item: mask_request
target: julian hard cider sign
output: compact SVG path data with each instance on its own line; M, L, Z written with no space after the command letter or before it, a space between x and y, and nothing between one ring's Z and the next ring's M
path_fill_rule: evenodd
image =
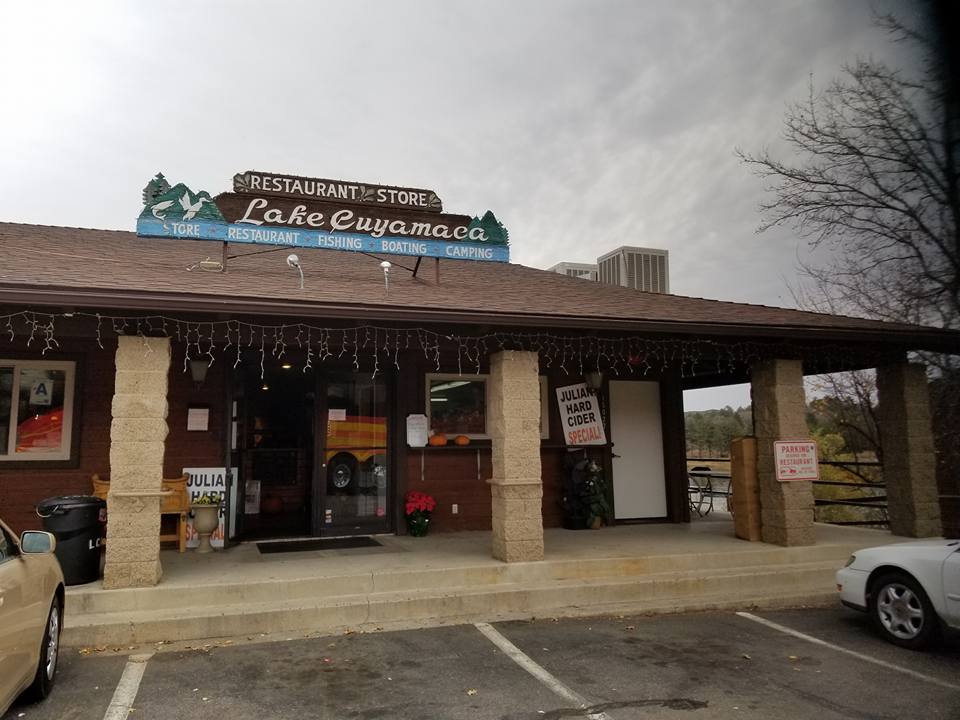
M442 202L433 191L247 171L234 177L234 190L212 197L205 191L195 193L182 183L171 187L161 173L149 182L143 193L144 206L137 223L137 235L342 250L387 254L501 262L509 262L509 234L490 210L479 217L442 213Z
M596 395L588 390L584 383L556 388L558 404L566 445L604 445L606 441L599 405Z

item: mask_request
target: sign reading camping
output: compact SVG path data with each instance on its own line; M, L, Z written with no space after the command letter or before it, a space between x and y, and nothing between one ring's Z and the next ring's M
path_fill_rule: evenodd
M606 441L598 400L595 394L588 390L585 382L557 388L556 392L565 441L567 445L605 445Z
M252 171L235 174L233 181L234 192L261 195L274 195L308 200L341 201L358 204L441 212L443 203L433 190L367 184Z
M163 237L355 251L359 252L499 262L509 262L509 233L490 210L478 217L441 213L438 197L434 207L421 207L415 203L431 204L430 191L398 188L257 173L249 172L236 176L245 180L238 185L247 188L243 192L223 193L213 198L206 191L194 192L181 182L173 186L159 173L143 190L144 206L137 223L137 234L144 237ZM365 205L356 201L372 190L374 198ZM374 203L381 190L388 201L384 206ZM275 182L280 191L270 193L261 189L266 184L273 189Z
M790 481L819 480L819 468L816 443L811 441L774 441L775 472L776 478L780 482Z

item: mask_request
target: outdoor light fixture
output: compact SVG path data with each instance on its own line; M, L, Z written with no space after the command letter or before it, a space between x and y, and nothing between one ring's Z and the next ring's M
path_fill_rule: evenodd
M299 272L300 282L300 289L304 290L304 276L299 257L295 254L291 254L287 256L286 261L289 267L295 269Z
M204 383L209 366L209 361L202 359L192 359L190 362L190 370L192 379L198 386Z
M588 388L595 391L600 389L602 387L603 377L602 373L599 371L590 371L584 374L584 381Z
M222 262L211 259L208 255L205 259L191 265L187 266L186 270L191 271L199 267L201 270L213 272L223 272L224 268Z
M292 364L288 363L283 363L281 366L282 369L287 370L291 369L293 367Z
M265 391L269 390L269 388L268 384L264 383L261 388L261 390Z
M384 276L385 288L385 292L389 292L389 272L392 266L392 264L388 261L383 261L379 264L383 271Z

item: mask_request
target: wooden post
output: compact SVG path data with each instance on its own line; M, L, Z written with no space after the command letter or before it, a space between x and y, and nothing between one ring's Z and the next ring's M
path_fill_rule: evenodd
M756 439L752 437L734 438L731 443L731 484L735 535L739 538L755 542L761 540L761 530L760 499L757 469L757 452Z

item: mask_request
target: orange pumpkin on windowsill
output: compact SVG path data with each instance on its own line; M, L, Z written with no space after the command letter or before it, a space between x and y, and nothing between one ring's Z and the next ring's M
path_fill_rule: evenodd
M455 437L454 443L459 446L465 446L469 445L470 441L469 437L461 434Z
M441 433L437 433L429 437L428 442L429 446L439 447L447 445L447 438L445 434Z

